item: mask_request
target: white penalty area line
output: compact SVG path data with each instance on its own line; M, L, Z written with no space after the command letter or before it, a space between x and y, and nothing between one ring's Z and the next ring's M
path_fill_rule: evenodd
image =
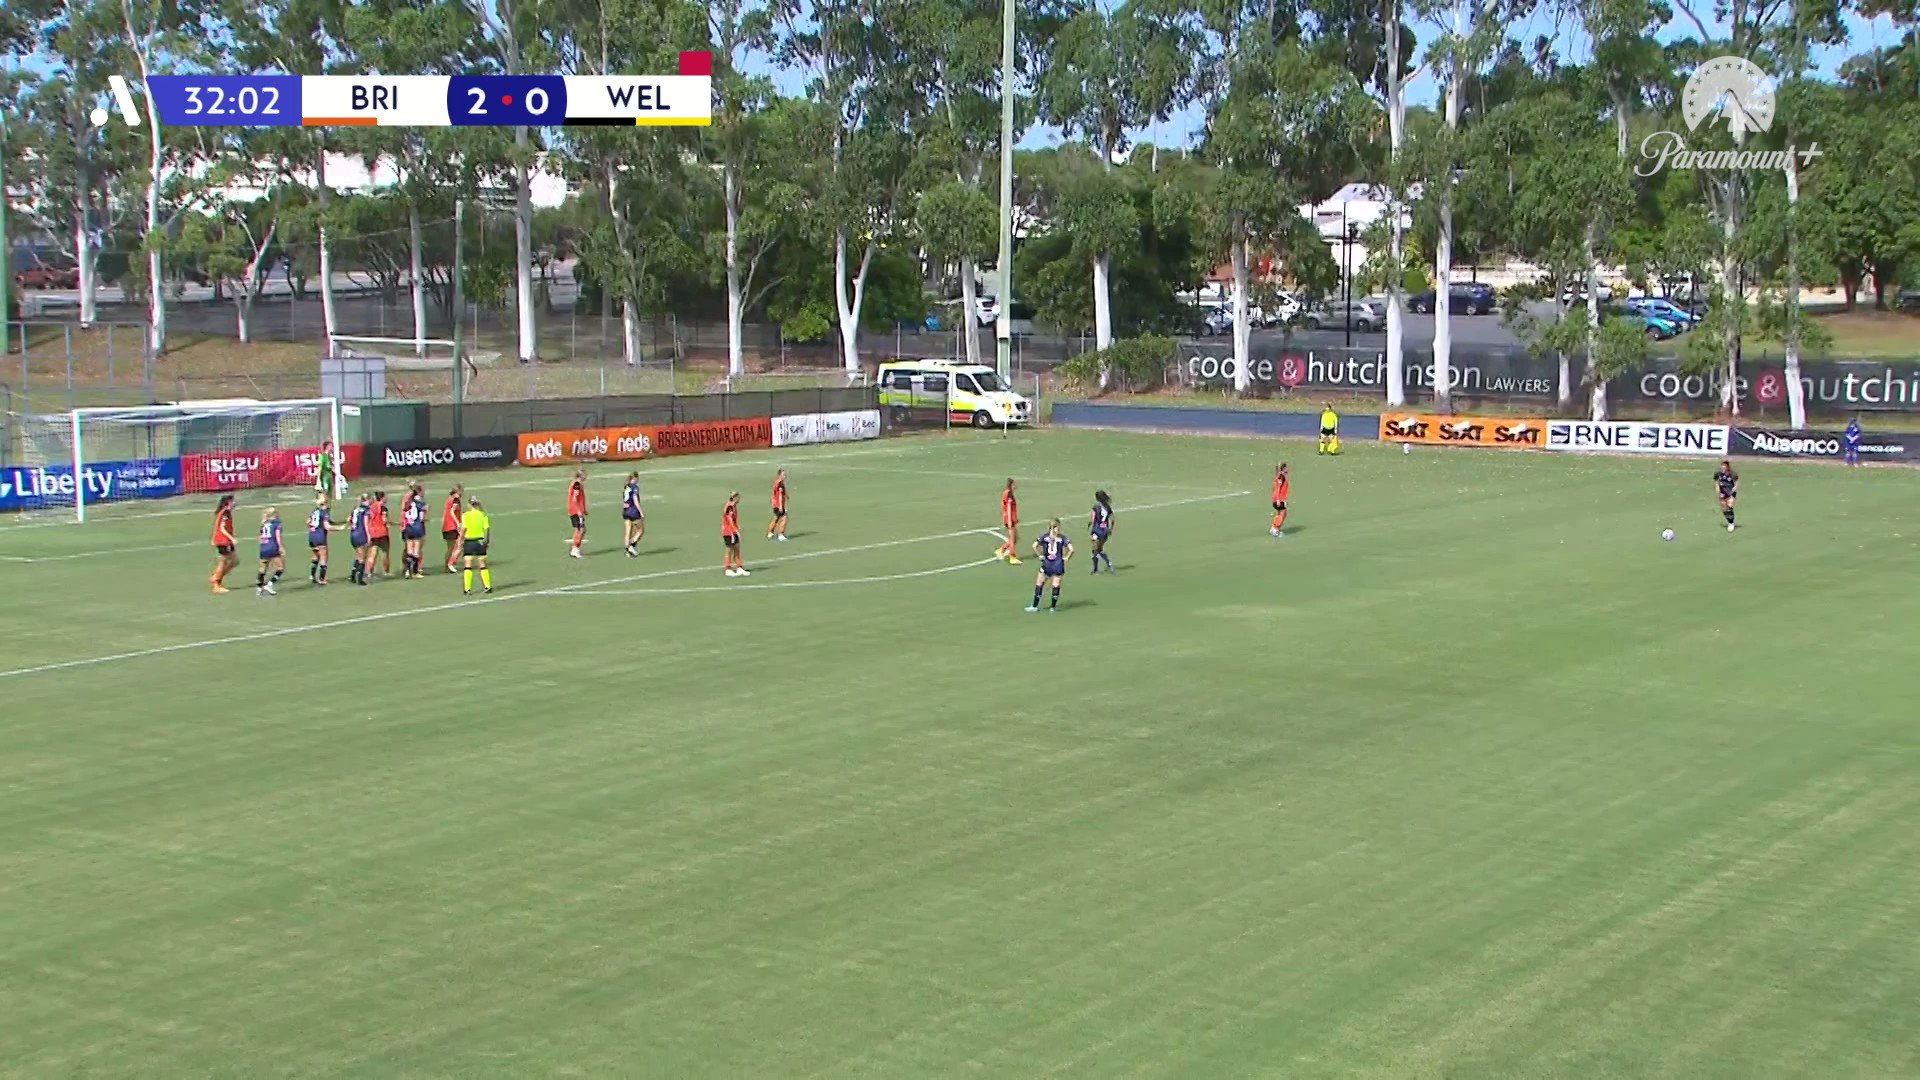
M488 595L420 607L350 617L90 657L0 670L0 679L22 677L279 638L538 597L548 597L692 574L714 572L711 566L697 566L628 575L529 592ZM977 527L915 537L771 557L759 562L764 566L978 535L995 535L994 530ZM1249 496L1251 491L1236 491L1123 508L1130 513L1220 501Z

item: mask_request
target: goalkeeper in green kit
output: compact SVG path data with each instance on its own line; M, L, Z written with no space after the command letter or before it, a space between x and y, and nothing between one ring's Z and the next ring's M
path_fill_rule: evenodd
M337 480L337 472L335 461L334 444L330 441L324 444L320 453L315 480L316 500L317 505L329 509L334 493Z

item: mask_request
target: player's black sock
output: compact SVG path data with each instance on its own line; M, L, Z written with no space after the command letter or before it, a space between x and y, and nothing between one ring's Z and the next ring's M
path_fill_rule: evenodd
M327 568L326 564L322 564L317 567L316 574L316 581L323 584L327 581Z
M1735 512L1731 509L1723 509L1723 516L1728 524L1734 524L1735 520Z
M260 589L264 589L266 582L266 573L263 571L256 574L256 588Z
M1038 607L1042 598L1044 588L1040 585L1035 585L1032 606Z
M363 571L363 566L362 562L356 559L353 563L350 572L350 582L356 584L360 582Z
M319 572L319 563L310 563L309 571L310 581L317 581Z
M1052 587L1050 607L1057 610L1060 594L1060 586L1056 585Z
M276 569L271 576L271 581L274 583L278 583L282 575L282 571Z

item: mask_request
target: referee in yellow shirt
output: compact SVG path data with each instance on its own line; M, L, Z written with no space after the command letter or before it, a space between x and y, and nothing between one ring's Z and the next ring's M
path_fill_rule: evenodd
M490 520L477 496L470 500L468 508L462 516L463 594L471 595L476 562L484 592L491 594L491 578L487 563L488 546L490 537Z
M1332 408L1330 403L1325 403L1320 418L1320 425L1318 453L1324 455L1336 455L1339 451L1338 424L1339 419L1337 414Z

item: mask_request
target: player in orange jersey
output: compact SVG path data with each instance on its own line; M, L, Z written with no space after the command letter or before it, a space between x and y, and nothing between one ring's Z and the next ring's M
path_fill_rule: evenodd
M1001 518L1005 533L1004 543L994 552L995 558L1004 558L1009 564L1018 565L1021 561L1017 555L1018 521L1018 509L1014 480L1009 478L1003 491L1002 498Z
M577 559L582 558L581 548L584 538L587 515L586 497L584 490L584 471L576 470L569 484L567 495L567 510L572 530L570 545L570 557Z
M772 519L768 529L767 537L783 543L787 540L786 530L787 524L787 490L785 469L778 469L771 492Z
M375 557L380 561L380 573L384 576L390 576L390 538L388 510L384 491L374 491L368 510L367 525L368 546L361 584L365 585L373 572Z
M224 585L224 578L237 567L236 542L234 533L233 512L234 496L227 494L220 497L213 517L211 544L216 554L216 563L209 579L212 593L223 594L229 591Z
M1283 462L1277 466L1272 489L1272 504L1273 514L1270 535L1274 537L1282 537L1287 511L1287 502L1290 491L1288 465Z
M724 574L729 577L750 576L750 572L745 568L741 551L741 537L738 516L739 492L732 492L724 505L721 526L721 536L724 548Z
M463 512L461 487L457 485L451 488L443 506L442 533L446 546L445 568L450 575L459 571L457 561L461 545L461 520Z

